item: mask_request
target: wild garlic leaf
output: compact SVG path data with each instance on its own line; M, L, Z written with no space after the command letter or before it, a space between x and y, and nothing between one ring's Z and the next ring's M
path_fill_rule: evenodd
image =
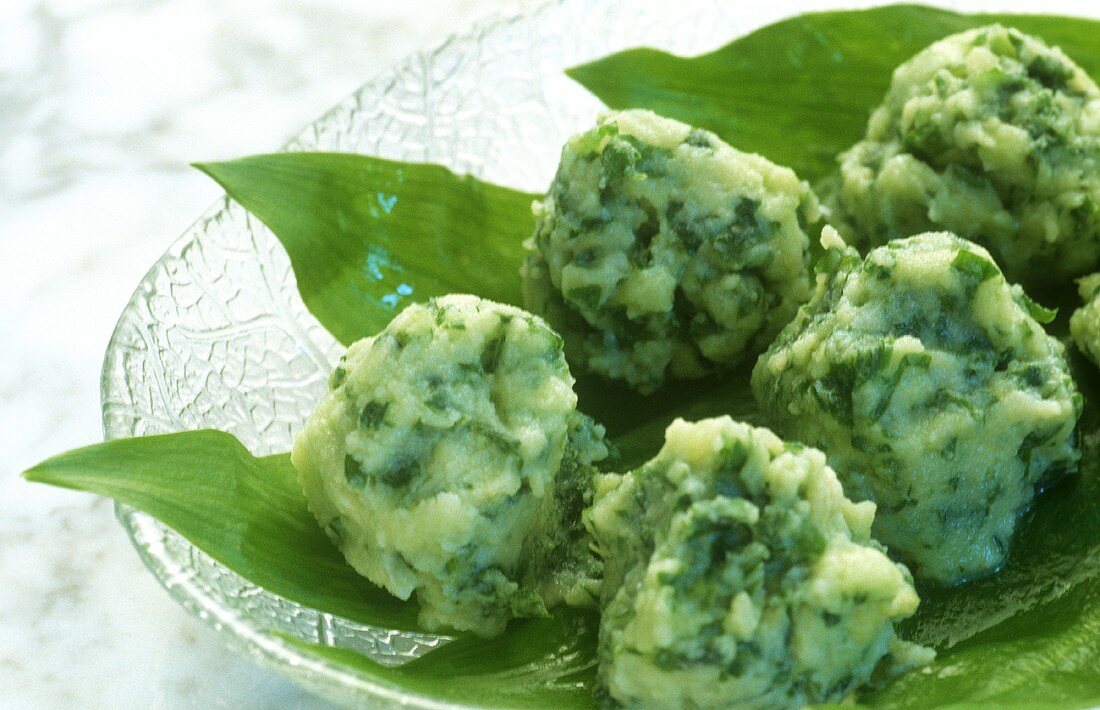
M383 666L354 651L309 643L283 635L284 640L306 653L336 664L367 681L437 701L446 701L488 708L590 708L595 706L592 695L596 669L595 648L598 619L594 612L560 607L551 618L512 621L503 636L492 639L482 639L472 635L464 636L407 664L397 667Z
M370 583L350 567L310 514L288 454L255 457L232 435L211 429L110 441L64 453L25 471L26 480L86 491L109 497L155 516L213 558L256 585L301 604L370 625L407 630L416 628L416 604L399 600Z
M535 196L454 173L439 165L399 162L361 155L329 153L286 153L254 156L226 162L195 164L276 234L289 255L303 301L323 326L345 345L378 332L405 304L448 293L473 293L504 303L521 305L521 285L518 270L524 255L522 243L535 229L530 205Z
M761 154L778 163L792 167L803 179L817 180L834 169L836 155L862 137L870 111L881 102L894 68L933 41L966 29L1000 21L1059 46L1095 78L1100 78L1100 53L1097 46L1100 21L1045 15L982 14L966 15L920 5L894 5L867 10L837 11L803 14L757 30L715 51L693 57L681 57L648 48L630 49L568 70L568 74L613 109L644 108L713 131L738 149Z

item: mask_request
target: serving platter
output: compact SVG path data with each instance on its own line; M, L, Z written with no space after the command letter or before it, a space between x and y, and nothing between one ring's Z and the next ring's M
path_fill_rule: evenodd
M562 141L591 123L601 104L563 74L563 69L630 47L643 45L687 55L707 51L771 22L806 11L838 8L835 2L777 2L750 8L740 3L688 0L679 3L581 0L524 4L520 9L486 23L375 78L302 131L283 149L353 152L409 161L433 162L501 184L533 192L543 191L553 175ZM104 427L107 439L203 428L228 430L257 455L288 450L294 433L324 392L327 375L343 350L302 304L287 256L273 235L238 205L223 198L178 239L142 280L121 316L105 357L102 385ZM449 704L365 679L299 650L276 634L358 650L383 663L400 663L444 642L446 637L369 627L301 606L247 583L153 518L120 504L116 513L146 565L179 603L223 633L227 642L321 696L340 702L399 707L454 707ZM1100 11L1084 2L1004 2L954 2L933 4L969 11L1035 11L1096 16ZM842 3L838 7L863 7L876 3Z

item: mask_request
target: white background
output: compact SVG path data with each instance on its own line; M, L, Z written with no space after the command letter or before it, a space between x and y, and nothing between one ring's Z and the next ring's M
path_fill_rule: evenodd
M104 499L25 483L17 474L52 453L101 440L98 370L116 319L142 275L174 239L220 195L219 188L187 164L270 151L366 81L413 52L430 49L480 18L508 9L506 0L0 0L0 453L0 707L313 707L322 705L225 648L219 637L177 606L144 569Z

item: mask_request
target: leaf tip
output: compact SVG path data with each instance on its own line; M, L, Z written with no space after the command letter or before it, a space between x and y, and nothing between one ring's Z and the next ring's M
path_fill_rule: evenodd
M599 85L601 76L599 66L607 59L605 58L573 66L564 70L565 75L582 86L591 93L596 94L594 87Z
M189 166L209 176L213 177L213 173L216 172L219 163L215 162L197 161L189 163Z
M61 458L56 456L39 463L23 471L20 475L26 482L31 483L42 484L60 487L72 487L66 483L64 475L59 476L55 466L52 465L56 459Z
M564 72L568 77L576 81L580 81L579 76L583 75L584 71L588 64L580 64L565 69Z
M234 173L226 167L233 161L226 162L218 161L201 161L190 163L190 166L204 174L229 193L231 186L230 182L233 177Z

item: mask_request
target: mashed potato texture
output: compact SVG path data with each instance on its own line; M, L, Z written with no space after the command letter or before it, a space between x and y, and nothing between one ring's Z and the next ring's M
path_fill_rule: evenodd
M835 238L829 251L833 271L821 274L816 294L756 364L751 382L759 404L782 435L825 450L849 497L878 503L875 535L920 576L951 584L993 571L1005 561L1017 522L1040 486L1075 468L1079 457L1075 428L1083 403L1068 370L1063 346L1042 329L1054 315L1031 301L1019 286L1009 285L986 249L948 233L927 233L876 248L863 259Z
M1067 280L1100 269L1100 92L1093 80L1064 53L1014 29L993 25L953 35L931 45L897 68L882 105L872 113L864 139L841 156L839 189L831 199L842 236L852 243L876 245L925 231L946 230L985 245L1010 278L1031 288Z
M678 419L667 429L664 447L655 458L629 474L600 476L594 504L585 517L607 566L599 647L601 690L611 705L639 708L793 708L839 700L851 690L930 661L933 652L897 639L893 623L914 614L919 602L907 569L891 561L870 535L875 505L848 501L821 451L785 443L769 431L721 417L690 423Z
M563 333L570 362L626 383L646 394L670 378L693 378L731 366L760 353L811 293L807 230L818 218L818 203L808 186L791 172L759 156L737 152L712 134L643 110L604 115L596 128L572 138L563 149L559 168L546 199L536 206L537 225L524 271L526 305Z
M470 630L486 636L499 633L510 618L543 615L557 602L591 603L598 567L579 517L591 495L595 463L607 455L602 428L576 411L577 400L559 337L539 318L518 309L459 294L407 307L378 335L353 344L330 379L330 391L296 439L292 458L313 514L357 571L403 600L415 594L421 606L420 621L428 629Z
M1100 274L1094 274L1079 281L1079 293L1085 304L1075 311L1070 320L1070 328L1071 334L1079 350L1095 364L1100 364Z

